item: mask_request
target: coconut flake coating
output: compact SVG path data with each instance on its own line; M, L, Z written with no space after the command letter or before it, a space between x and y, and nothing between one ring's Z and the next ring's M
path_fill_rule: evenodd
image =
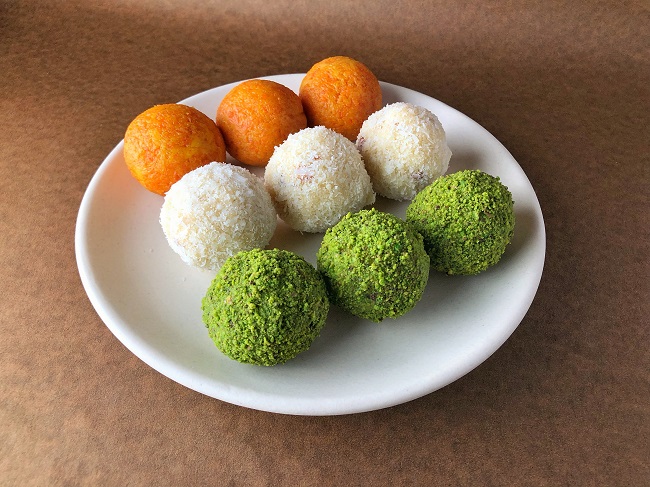
M357 147L362 156L376 192L385 197L397 200L410 200L421 190L446 172L452 154L446 142L446 135L442 125L436 116L426 108L403 102L398 102L386 106L373 114L364 122L357 139Z
M335 304L357 316L377 322L389 317L394 318L404 314L413 308L422 297L429 275L429 258L424 249L422 236L407 223L395 216L372 208L347 215L336 225L327 231L317 254L318 270L323 274L331 300Z
M285 362L308 349L319 335L325 323L329 308L329 303L323 279L313 266L293 252L276 249L268 250L255 249L242 252L227 260L213 280L202 302L203 320L216 347L230 358L245 363L269 366Z
M359 153L354 144L343 136L322 126L307 128L289 136L283 143L276 148L265 170L264 183L273 200L277 213L293 229L306 232L321 232L337 223L345 214L359 210L375 202L375 196L370 179Z
M229 257L240 251L266 246L274 233L277 222L277 216L269 195L263 185L262 180L244 168L225 163L214 162L188 173L171 187L166 194L160 213L160 223L170 246L187 264L206 270L218 270Z
M499 178L477 170L466 170L441 177L418 194L407 208L406 219L423 235L425 247L431 259L431 268L450 274L476 274L485 270L499 261L513 236L515 223L514 204L510 190L500 182Z

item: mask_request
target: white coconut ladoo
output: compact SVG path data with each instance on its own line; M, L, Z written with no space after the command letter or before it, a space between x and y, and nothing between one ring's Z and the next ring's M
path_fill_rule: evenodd
M373 189L379 194L388 198L398 200L410 200L419 192L447 171L452 153L447 144L445 132L441 123L433 113L423 107L403 102L398 102L386 106L371 115L363 124L357 139L357 147L362 156L373 185Z
M305 232L322 232L334 225L349 212L355 212L375 202L375 195L370 178L355 144L336 132L321 126L304 129L289 136L281 145L277 146L265 170L264 183L270 194L278 214L292 229Z
M276 228L277 216L270 197L263 184L262 180L244 168L225 163L213 162L190 172L173 185L166 194L160 213L160 223L170 246L187 264L206 270L218 270L228 258L243 250L266 247Z

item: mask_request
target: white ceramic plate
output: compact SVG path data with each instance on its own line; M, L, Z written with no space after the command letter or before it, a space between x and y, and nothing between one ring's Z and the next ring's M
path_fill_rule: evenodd
M464 169L479 169L496 176L512 191L515 202L516 223L514 239L499 263L479 276L447 276L432 272L423 300L406 316L377 324L354 317L333 307L324 330L311 349L283 365L264 367L241 364L223 356L211 341L201 318L201 300L214 275L185 265L169 247L159 224L159 213L163 198L145 190L131 177L124 163L121 141L105 159L91 181L80 206L75 236L76 256L81 279L92 305L113 334L140 359L167 377L203 394L245 407L286 414L329 415L362 412L399 404L431 393L468 373L495 352L517 327L530 306L540 282L545 254L545 231L541 210L531 183L509 152L488 132L464 114L424 94L382 82L384 104L402 101L424 106L436 114L444 126L452 153L449 173ZM270 246L297 251L313 264L323 234L299 234L280 222ZM219 101L237 82L202 92L183 101L214 118ZM379 198L375 206L404 218L407 204ZM302 73L267 77L298 91Z

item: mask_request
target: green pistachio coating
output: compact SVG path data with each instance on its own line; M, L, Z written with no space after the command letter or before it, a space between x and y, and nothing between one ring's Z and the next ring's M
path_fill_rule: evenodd
M429 259L424 249L422 236L404 221L393 215L372 209L350 213L326 232L317 255L318 270L324 275L331 302L357 316L378 322L388 317L393 318L403 315L414 307L421 298L429 277Z
M318 336L326 321L329 305L325 284L317 270L300 256L290 251L276 249L270 250L255 249L241 252L226 261L213 280L202 302L203 320L213 341L219 350L232 359L245 363L269 366L286 362L309 348Z
M450 274L476 274L497 263L500 259L513 236L515 221L512 196L508 188L501 183L499 178L477 170L466 170L441 177L417 194L407 209L406 218L424 237L425 248L431 259L431 267L436 270Z

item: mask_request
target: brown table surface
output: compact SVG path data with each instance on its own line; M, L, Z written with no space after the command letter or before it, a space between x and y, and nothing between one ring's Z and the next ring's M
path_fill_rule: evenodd
M649 195L650 11L645 1L406 2L396 7L394 2L190 1L24 1L0 1L0 434L0 485L576 485L640 486L650 484ZM305 72L317 61L339 53L365 62L380 79L423 92L455 107L483 125L509 149L528 175L541 203L547 231L547 262L536 299L518 329L490 359L449 386L406 404L363 414L326 417L287 416L247 409L201 395L159 374L127 350L100 320L82 288L75 261L74 232L79 203L94 172L137 114L156 103L173 102L215 86L262 75Z

